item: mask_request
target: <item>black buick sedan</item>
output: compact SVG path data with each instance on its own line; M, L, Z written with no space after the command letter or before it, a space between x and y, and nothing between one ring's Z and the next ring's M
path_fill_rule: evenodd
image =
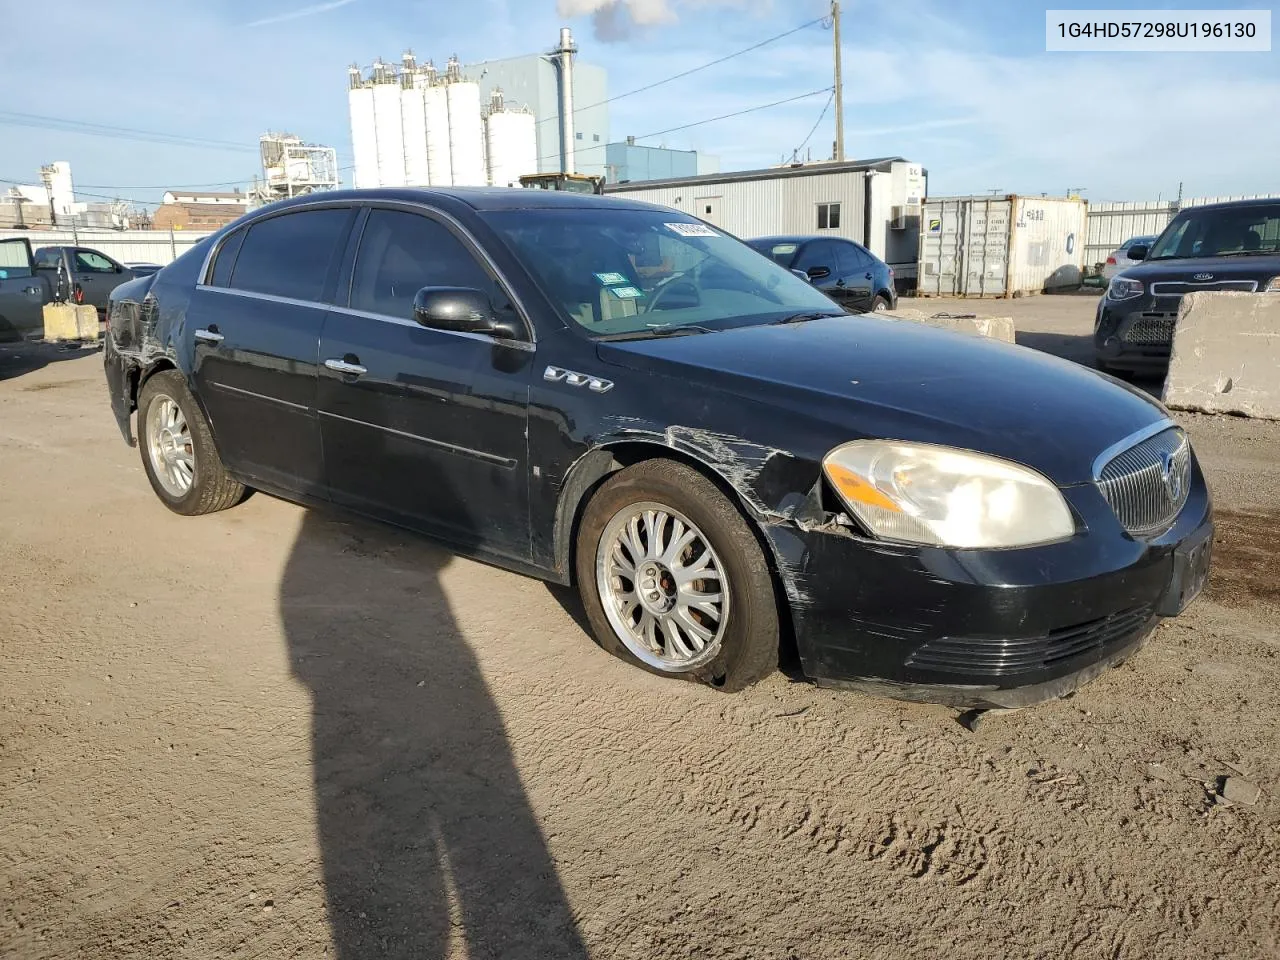
M621 658L658 673L738 690L774 670L782 638L793 638L806 674L818 681L967 706L1019 706L1064 693L1135 651L1159 617L1178 614L1205 582L1212 528L1209 492L1186 437L1156 402L1112 379L1033 351L887 318L848 316L794 273L716 229L670 209L614 198L502 189L340 191L285 202L248 214L157 273L116 289L104 353L112 406L127 441L134 443L133 410L144 468L161 502L187 516L233 507L251 486L301 503L331 503L432 535L469 555L579 589L598 643Z

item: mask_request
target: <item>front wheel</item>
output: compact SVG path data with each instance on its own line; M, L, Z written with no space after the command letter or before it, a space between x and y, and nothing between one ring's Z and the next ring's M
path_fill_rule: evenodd
M178 514L191 516L215 512L232 506L244 497L245 488L227 473L217 452L207 421L186 386L183 376L175 370L165 370L146 380L138 396L139 447L145 471L156 494L165 505Z
M726 691L739 691L776 669L779 637L778 612L772 580L761 548L741 512L709 479L688 466L670 460L650 460L611 476L588 503L577 537L575 570L584 606L598 643L612 654L657 674L699 680Z
M889 303L884 297L877 295L872 301L870 312L874 313L881 312L887 312L889 309Z

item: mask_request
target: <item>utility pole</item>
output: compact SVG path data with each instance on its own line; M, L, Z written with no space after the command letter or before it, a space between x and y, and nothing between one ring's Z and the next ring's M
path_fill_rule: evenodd
M831 13L834 41L834 92L836 135L836 161L845 161L843 95L840 27L840 0L831 0Z

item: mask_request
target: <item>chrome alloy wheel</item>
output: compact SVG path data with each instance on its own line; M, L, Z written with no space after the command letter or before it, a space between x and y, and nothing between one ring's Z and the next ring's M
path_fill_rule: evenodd
M145 435L152 469L164 490L174 498L181 498L189 491L193 482L195 461L193 443L189 426L178 403L170 397L159 395L151 405L148 412Z
M596 569L597 588L609 623L630 652L647 665L669 673L688 672L713 660L718 655L729 614L729 584L722 564L703 533L689 519L670 508L654 502L640 502L623 507L607 524L597 546Z
M877 300L873 305L873 312L887 312L889 308L887 303L882 300Z

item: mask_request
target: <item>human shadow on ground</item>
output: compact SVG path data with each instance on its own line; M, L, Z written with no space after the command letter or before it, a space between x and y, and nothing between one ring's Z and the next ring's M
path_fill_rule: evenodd
M309 688L313 701L313 760L318 839L322 854L326 903L336 956L342 960L389 958L587 958L537 819L526 796L501 717L473 653L456 623L438 577L453 557L414 535L340 514L312 510L305 515L280 585L280 608L294 675Z
M0 342L0 382L33 372L50 364L64 360L77 359L90 354L94 351L94 347L83 347L79 345L66 345L32 341Z

